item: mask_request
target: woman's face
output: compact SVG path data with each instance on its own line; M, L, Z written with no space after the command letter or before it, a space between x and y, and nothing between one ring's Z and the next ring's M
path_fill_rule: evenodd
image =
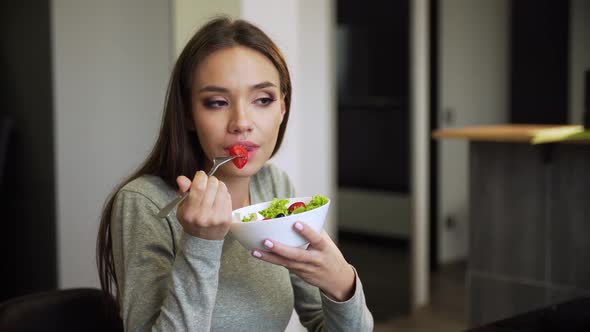
M285 113L284 101L280 91L280 82L278 72L270 60L256 51L245 47L237 46L215 51L196 67L194 83L192 87L192 113L194 126L206 158L207 168L212 165L211 159L216 156L226 156L230 147L236 144L242 145L248 152L248 162L244 168L239 169L230 162L218 169L219 175L234 176L250 176L256 173L270 157L277 141L278 131Z

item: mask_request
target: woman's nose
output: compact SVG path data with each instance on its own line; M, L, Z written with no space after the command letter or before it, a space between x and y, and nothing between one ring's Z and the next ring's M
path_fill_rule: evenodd
M239 133L248 132L252 131L253 127L252 121L249 117L247 109L243 105L238 105L231 111L232 115L228 125L230 125L228 129L230 133Z

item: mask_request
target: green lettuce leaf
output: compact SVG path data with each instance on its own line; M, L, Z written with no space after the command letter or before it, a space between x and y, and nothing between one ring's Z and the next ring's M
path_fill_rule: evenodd
M283 213L282 214L286 216L289 214L288 211L288 207L286 206L289 201L288 199L283 199L273 198L271 202L269 207L263 210L262 210L258 212L266 218L274 218L279 214Z

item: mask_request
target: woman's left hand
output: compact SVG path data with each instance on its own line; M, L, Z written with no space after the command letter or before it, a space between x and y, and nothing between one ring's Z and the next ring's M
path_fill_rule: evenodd
M316 286L334 300L342 302L351 298L355 290L356 278L354 270L347 262L338 248L325 231L318 233L303 222L295 222L293 229L310 242L307 249L296 248L287 246L268 238L262 243L269 252L255 250L251 251L253 256L270 263L283 266L310 284Z

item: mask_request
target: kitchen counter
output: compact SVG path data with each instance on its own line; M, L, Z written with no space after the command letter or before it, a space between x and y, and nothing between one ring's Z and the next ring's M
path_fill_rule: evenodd
M531 139L539 129L555 128L560 126L530 125L503 125L440 130L433 133L436 139L463 139L469 141L469 234L467 279L468 297L467 310L468 326L473 327L479 326L582 296L590 296L590 148L589 141L575 141L582 144L571 144L557 143L533 145Z
M481 126L474 127L452 128L433 131L433 137L439 139L466 139L472 141L510 142L515 143L530 143L535 134L542 130L551 129L567 129L580 127L575 125L546 125L509 124L505 125ZM590 144L590 140L581 140L577 141L568 141L568 143L577 143Z

